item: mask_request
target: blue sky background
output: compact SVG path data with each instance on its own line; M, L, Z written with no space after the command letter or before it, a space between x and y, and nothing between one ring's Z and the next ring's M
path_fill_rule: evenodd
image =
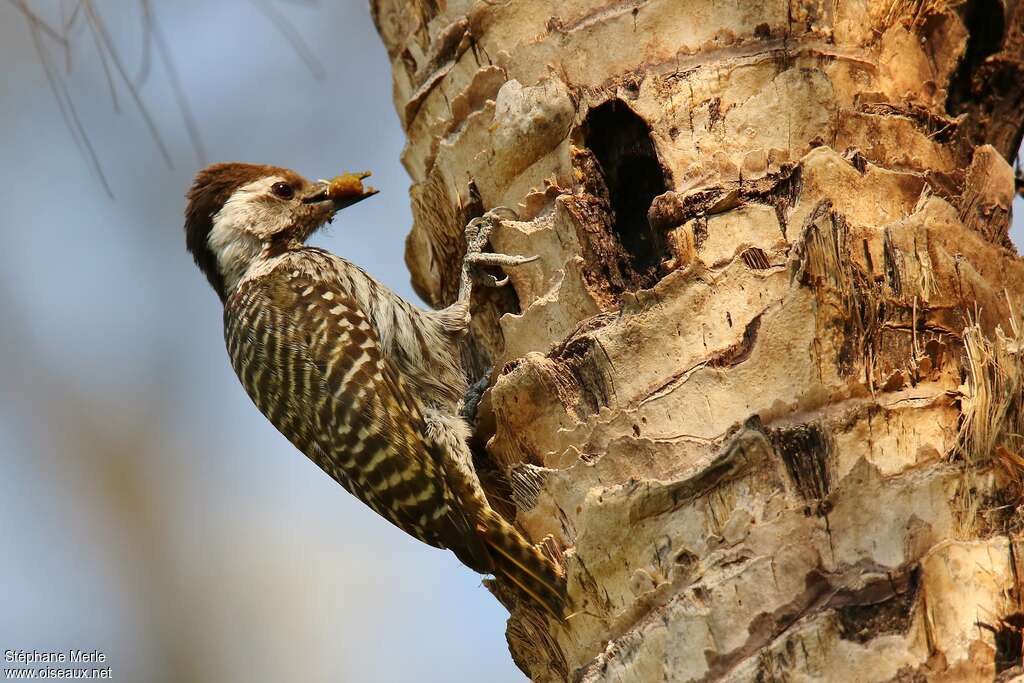
M0 4L0 338L0 649L101 649L118 681L521 681L504 644L504 610L449 553L428 548L403 535L350 497L289 445L251 406L228 365L221 336L221 306L183 249L182 198L198 166L165 73L156 61L141 93L169 147L174 167L168 169L122 86L116 114L95 46L81 21L73 33L72 72L65 77L116 198L111 201L63 122L15 1ZM398 160L404 140L392 103L389 65L363 1L265 0L288 16L327 71L318 81L255 2L183 0L153 3L202 133L209 160L241 160L289 166L313 178L369 168L382 194L346 211L319 243L354 260L406 297L414 297L402 259L403 239L410 225L408 178ZM126 0L98 4L131 75L143 55L140 8ZM56 23L61 14L57 1L35 0L30 7Z
M454 557L408 538L362 506L292 448L251 405L230 369L222 341L220 304L183 249L183 196L198 166L163 68L156 61L141 93L170 149L174 168L167 168L123 87L116 114L91 35L80 20L72 34L72 69L66 80L116 197L110 200L63 122L20 12L10 0L0 5L0 316L0 649L101 649L118 681L521 681L504 642L505 611ZM267 1L288 17L327 71L318 81L254 1L152 3L190 99L210 161L241 160L289 166L311 177L328 177L346 169L372 169L380 195L346 211L318 243L359 263L400 293L413 298L401 254L410 222L407 175L398 161L404 138L392 104L389 64L364 2ZM132 77L142 56L141 12L135 2L96 2ZM59 3L29 0L31 9L58 24Z

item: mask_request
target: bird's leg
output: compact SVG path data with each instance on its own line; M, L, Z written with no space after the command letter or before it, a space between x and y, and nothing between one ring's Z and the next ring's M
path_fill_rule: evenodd
M522 265L537 260L536 256L527 257L514 255L485 252L484 249L496 224L500 221L500 211L511 211L500 207L489 211L482 216L471 220L466 226L465 233L467 248L461 275L458 301L468 306L472 291L474 279L487 286L498 287L506 285L509 281L507 276L500 280L489 274L478 272L479 268L485 266L497 266L506 267Z
M489 273L480 271L482 267L491 266L512 267L537 260L536 256L527 257L514 255L493 253L484 251L494 228L500 220L499 212L515 213L510 209L499 207L489 211L482 216L472 219L465 227L466 252L462 265L457 301L437 313L443 327L452 333L463 334L467 332L471 321L470 304L474 282L491 287L500 287L509 283L508 276L499 279Z
M485 391L489 388L491 368L487 368L480 379L470 385L465 394L459 411L461 416L471 425L475 425L480 401Z
M495 266L508 267L521 265L537 260L536 256L528 257L494 253L484 251L492 231L500 219L499 213L503 211L514 212L499 207L471 220L465 227L466 253L462 266L458 299L447 310L453 312L468 330L470 319L470 302L474 280L485 286L498 287L506 285L509 281L507 276L500 280L488 273L480 272L480 268L486 266ZM460 412L472 425L475 421L477 408L481 397L489 383L490 369L484 376L470 386L463 400Z

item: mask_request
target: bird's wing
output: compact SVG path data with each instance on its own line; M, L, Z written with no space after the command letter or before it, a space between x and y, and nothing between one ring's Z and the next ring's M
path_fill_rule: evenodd
M382 354L375 332L351 297L330 282L317 281L294 270L289 275L278 272L245 283L225 303L225 336L231 361L246 391L263 414L306 455L370 507L404 531L431 545L449 548L479 571L488 571L488 557L446 475L443 455L425 437L425 423L418 403L401 376Z

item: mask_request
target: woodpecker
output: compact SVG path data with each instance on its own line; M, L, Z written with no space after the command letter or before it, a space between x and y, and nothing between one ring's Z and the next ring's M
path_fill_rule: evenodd
M472 268L479 264L512 266L527 259L485 252L487 221L473 220L467 228L467 249L457 303L438 311L418 309L349 261L304 242L340 210L377 192L361 183L368 173L312 182L290 170L272 166L224 162L200 170L187 194L185 223L186 247L222 302L225 341L232 366L253 403L290 442L353 495L400 529L431 546L450 549L463 563L481 574L492 574L513 591L557 618L565 615L565 581L555 565L488 504L474 469L468 444L469 428L459 409L468 385L458 350L459 339L468 332Z

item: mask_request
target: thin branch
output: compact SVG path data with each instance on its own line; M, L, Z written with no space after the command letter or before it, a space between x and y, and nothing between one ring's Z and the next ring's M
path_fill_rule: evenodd
M135 87L141 88L147 80L151 70L152 58L153 27L152 20L152 11L150 5L149 0L140 0L142 11L141 17L143 34L143 51L140 62L139 68L134 81Z
M119 114L121 111L117 95L116 88L107 58L98 31L91 14L87 10L87 23L102 66L109 90L114 112Z
M153 10L150 0L142 0L143 13L147 24L150 28L158 52L165 68L194 151L200 165L205 165L207 157L201 137L198 125L192 111L184 88L181 82L168 45Z
M71 43L70 34L75 25L77 20L81 15L81 0L75 0L74 7L70 15L66 19L62 20L62 33L65 43L64 49L65 57L65 73L70 74L72 70ZM61 5L63 14L64 3L62 1Z
M113 199L113 193L94 149L75 108L69 92L59 70L51 63L49 55L43 42L44 25L39 18L26 7L25 0L12 0L13 4L21 10L27 21L34 46L45 73L48 82L58 104L59 109L76 145L82 150L94 169L107 195Z
M67 6L64 0L61 0L59 4L60 9L62 32L66 45L69 42L67 41L69 21L68 23L66 8ZM65 73L70 74L72 65L70 48L68 47L64 50L65 60Z
M252 4L269 19L288 42L308 68L315 79L322 80L326 77L326 70L322 64L309 47L294 26L283 13L266 0L251 0Z
M75 0L75 4L74 9L64 25L64 35L67 36L70 30L74 25L81 14L82 3L81 0Z
M19 9L35 28L44 33L50 38L55 41L66 47L67 43L66 39L57 31L51 27L40 17L29 8L24 0L8 0L18 9Z
M72 69L71 33L77 23L85 22L96 48L115 112L122 113L117 80L122 81L136 107L167 166L172 167L171 156L152 115L142 100L141 89L151 74L155 54L164 67L195 155L201 165L206 163L206 155L199 128L166 38L155 15L152 0L137 0L142 11L143 51L140 64L134 79L130 78L94 0L59 0L59 30L48 23L28 6L28 0L7 0L26 18L37 54L64 121L74 141L96 172L107 194L114 197L95 149L80 118L61 70L56 67L45 40L50 39L63 50L64 73L70 74ZM252 4L269 19L317 80L324 79L327 71L286 15L269 0L252 0ZM311 6L317 4L317 0L280 0L295 5Z
M160 135L153 119L141 98L138 91L134 86L127 74L111 38L102 19L93 4L92 0L82 0L86 14L95 26L105 47L110 55L112 61L121 78L125 84L166 164L169 168L173 167L170 154Z

